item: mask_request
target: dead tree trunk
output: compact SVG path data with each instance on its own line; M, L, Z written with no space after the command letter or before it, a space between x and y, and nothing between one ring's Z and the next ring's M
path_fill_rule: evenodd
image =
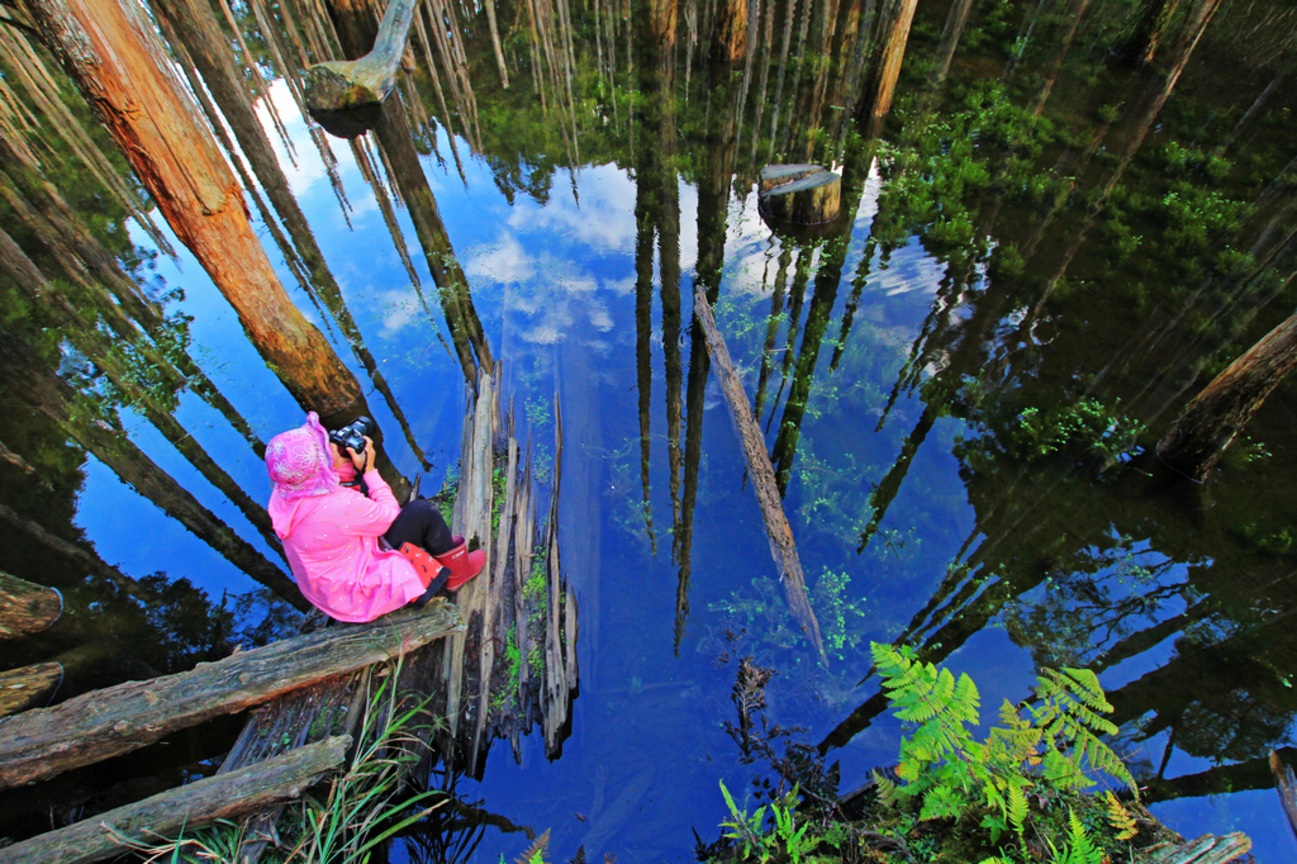
M398 612L364 625L328 628L232 655L214 663L202 663L191 671L92 691L47 709L29 711L0 724L0 789L23 785L49 778L70 769L136 750L179 729L191 727L217 716L237 713L300 687L386 661L462 629L456 610L439 602L422 611Z
M708 352L720 370L722 388L743 447L757 497L761 507L772 554L779 568L781 579L789 604L808 639L827 666L827 660L817 619L808 599L804 578L792 533L780 499L773 468L758 425L752 416L747 395L743 390L725 344L716 326L710 305L701 288L695 291L695 316L705 332Z
M1275 388L1297 365L1297 313L1277 326L1219 375L1194 399L1189 403L1157 446L1158 456L1170 467L1200 482L1204 481L1222 454Z
M174 232L196 257L234 309L253 344L304 409L317 410L325 421L363 399L358 381L341 363L325 339L289 300L251 226L237 182L193 106L161 61L164 56L155 33L141 11L121 3L86 0L35 0L29 5L46 43L64 65L156 201Z

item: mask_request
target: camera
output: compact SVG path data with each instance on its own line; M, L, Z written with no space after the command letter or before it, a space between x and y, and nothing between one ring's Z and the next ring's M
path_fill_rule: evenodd
M345 454L347 447L355 450L358 454L364 452L366 444L364 440L366 436L372 437L376 429L376 425L372 419L361 415L349 425L328 433L329 441L339 447Z

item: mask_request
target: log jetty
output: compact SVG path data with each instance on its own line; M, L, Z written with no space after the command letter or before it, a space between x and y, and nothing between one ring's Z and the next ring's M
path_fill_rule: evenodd
M244 841L238 860L252 863L278 838L274 825L283 809L317 782L346 769L355 749L356 728L379 678L397 673L396 692L423 702L432 724L411 781L425 784L437 762L480 777L491 742L506 737L520 759L525 737L539 724L546 755L557 756L570 729L571 703L578 690L576 597L561 573L557 524L562 432L557 406L554 464L544 522L536 522L539 496L531 462L532 445L516 441L512 408L502 413L498 364L466 388L461 462L451 504L451 529L488 554L486 568L450 601L440 597L420 611L409 607L366 624L341 624L313 616L298 635L175 674L103 688L42 709L31 697L0 723L0 790L45 781L69 770L117 757L222 715L245 714L244 725L215 775L81 820L4 848L5 861L89 862L121 855L124 843L149 841L223 820L242 819ZM0 574L0 634L11 637L34 632L56 621L63 605L58 592ZM2 674L26 683L44 701L62 668L49 663Z

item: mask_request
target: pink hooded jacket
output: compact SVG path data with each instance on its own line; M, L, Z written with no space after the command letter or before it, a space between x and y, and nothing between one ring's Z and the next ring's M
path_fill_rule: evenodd
M281 538L292 571L303 596L334 619L346 622L367 622L403 606L426 591L412 564L399 552L391 550L380 539L400 511L392 492L376 470L363 475L372 499L353 489L341 486L324 495L284 500L277 488L272 494L268 508L276 534Z

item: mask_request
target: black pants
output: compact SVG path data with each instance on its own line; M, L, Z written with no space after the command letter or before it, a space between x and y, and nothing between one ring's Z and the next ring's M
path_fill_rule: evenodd
M420 547L434 556L446 553L453 547L451 532L437 507L430 500L418 499L410 502L403 508L384 535L385 540L394 549L399 550L404 543L409 542Z

